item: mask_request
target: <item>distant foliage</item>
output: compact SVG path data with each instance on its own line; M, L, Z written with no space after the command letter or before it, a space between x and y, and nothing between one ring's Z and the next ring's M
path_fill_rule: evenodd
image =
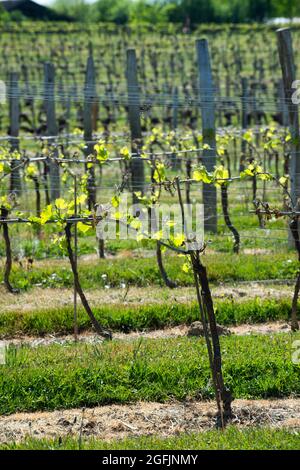
M151 24L170 22L183 23L188 29L190 25L208 22L227 22L231 23L260 22L278 16L288 17L300 16L300 5L298 0L175 0L97 0L91 4L83 0L55 0L54 7L61 13L67 14L80 21L90 21L113 22L117 24L122 24L140 22L153 23Z

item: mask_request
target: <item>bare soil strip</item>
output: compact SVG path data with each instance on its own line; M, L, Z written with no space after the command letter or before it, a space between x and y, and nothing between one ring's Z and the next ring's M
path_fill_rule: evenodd
M164 437L172 436L184 432L199 432L211 429L215 426L215 418L216 408L214 402L174 402L165 404L140 402L127 405L111 405L87 409L81 409L63 410L51 412L23 413L0 417L0 443L20 442L27 436L34 438L54 438L70 436L96 437L107 441L129 437L157 435ZM300 429L300 399L285 399L283 400L235 400L233 405L234 417L233 424L241 427L254 426L285 427L296 430Z
M163 287L153 286L140 288L132 286L128 288L111 288L108 287L103 289L87 290L85 292L91 306L95 306L117 304L127 305L153 303L189 303L196 300L195 295L195 289L192 287L182 287L175 289L170 289ZM17 295L6 292L3 286L0 286L0 314L5 312L16 311L23 313L34 310L40 310L52 308L60 308L64 306L71 306L73 303L73 289L44 288L34 288L28 292L24 292ZM236 284L212 286L212 292L214 299L225 299L237 301L241 301L252 298L268 298L276 299L287 298L291 299L293 292L293 285L284 285L266 284L254 282Z
M187 336L190 327L186 325L180 325L178 326L162 329L147 331L139 331L131 332L127 334L123 333L113 333L113 340L132 341L140 338L151 339L166 339ZM287 322L280 321L257 324L246 324L225 328L232 334L240 335L263 334L271 334L286 333L291 331L290 326ZM17 346L26 345L31 347L46 346L54 344L64 344L74 342L74 337L71 335L63 335L61 336L47 335L44 337L20 336L4 340L7 345L11 344ZM95 344L103 342L103 339L98 335L92 332L84 332L78 336L77 341L81 343Z

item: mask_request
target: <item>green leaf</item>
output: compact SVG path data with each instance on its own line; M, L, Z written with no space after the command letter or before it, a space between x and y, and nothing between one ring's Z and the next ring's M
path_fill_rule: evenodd
M91 228L91 227L87 225L82 222L78 222L77 225L77 227L79 231L80 232L84 234L86 234Z
M185 262L182 266L182 270L183 272L188 273L191 271L191 267L189 262Z
M28 219L30 223L41 225L42 224L41 219L41 218L34 216L29 216Z
M285 186L288 180L288 177L287 176L283 176L279 178L279 183L283 186Z
M178 234L174 236L173 241L175 247L181 247L183 244L185 240L185 238L184 234Z
M227 169L222 165L216 167L213 175L216 182L215 181L216 186L221 186L228 183L229 175L229 173Z
M249 143L251 143L253 140L253 135L252 131L246 131L243 135L243 139L245 140Z
M100 142L94 146L94 148L96 152L96 157L99 162L105 162L109 157L109 153L107 149L102 142Z
M40 220L42 225L43 225L52 218L53 214L53 209L51 204L45 207L41 213L41 215Z
M33 164L31 164L27 166L26 171L26 176L29 176L27 177L32 178L38 175L38 171L37 167Z
M124 158L126 160L130 160L131 156L129 149L127 147L123 147L122 149L121 147L120 153Z
M212 183L213 179L211 175L209 174L204 166L200 166L193 171L192 178L196 180L198 182L203 182L208 184Z
M116 208L119 207L120 203L120 197L116 195L112 197L111 202L112 206Z
M77 199L77 204L83 204L85 203L87 199L87 195L86 194L82 194L78 196Z
M159 162L155 164L155 170L153 176L153 180L154 178L155 182L162 182L166 180L166 171L165 166L164 164Z
M68 205L68 204L64 199L60 198L58 198L57 200L56 198L54 205L55 203L55 207L59 210L63 210L67 209Z

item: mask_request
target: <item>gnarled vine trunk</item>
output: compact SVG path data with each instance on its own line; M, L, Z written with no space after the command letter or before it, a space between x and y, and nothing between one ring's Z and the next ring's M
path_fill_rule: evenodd
M299 325L297 315L297 309L298 299L300 287L300 269L297 274L296 283L294 289L294 293L292 302L291 323L291 328L293 332L299 330ZM298 254L298 261L300 261L300 248L299 229L298 216L295 216L290 223L290 229L295 242L295 246Z
M1 223L3 230L3 234L5 245L6 258L4 272L4 284L7 290L11 293L18 293L19 291L18 289L14 288L13 287L10 282L10 277L12 266L12 258L11 245L10 241L8 225L5 221ZM1 219L6 219L8 216L8 210L2 206L1 211Z
M228 208L228 192L226 184L222 184L221 187L221 197L223 214L225 222L228 228L232 233L234 238L234 245L233 249L234 253L239 253L240 243L240 237L239 233L232 223L229 215Z
M169 278L167 273L164 267L163 263L162 254L161 244L158 240L157 242L156 247L156 253L158 265L160 272L161 275L167 287L172 288L176 288L177 286L177 284Z
M162 255L162 251L161 244L158 240L156 246L156 256L159 269L161 275L167 287L172 288L176 288L177 284L169 278L167 273L164 267ZM149 228L148 226L149 234L151 234L152 228L157 227L157 223L155 213L151 208L148 208Z
M298 309L298 300L300 288L300 271L298 271L294 292L292 303L291 322L291 327L292 331L296 331L299 330L299 325L297 317Z
M35 185L36 203L36 216L39 217L40 217L41 211L41 203L40 186L38 177L33 177L34 187ZM37 230L37 234L40 239L41 233L41 229L40 225L38 225Z
M257 178L255 174L252 178L252 200L255 202L257 198ZM262 215L259 211L257 214L260 228L264 228L265 226L264 220Z
M199 307L201 315L204 333L207 346L210 364L215 391L218 408L218 423L223 428L232 417L232 413L231 404L233 399L230 390L225 386L223 376L221 351L217 326L214 310L213 302L209 285L206 268L201 264L199 252L191 252L191 260L193 269ZM199 284L201 288L200 292Z
M98 254L100 259L105 259L105 253L104 240L102 239L98 239Z

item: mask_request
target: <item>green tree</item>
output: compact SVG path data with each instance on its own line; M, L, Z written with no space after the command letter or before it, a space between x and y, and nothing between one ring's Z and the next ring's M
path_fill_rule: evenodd
M172 2L165 3L165 4L159 1L152 2L148 0L139 0L136 2L132 2L130 6L130 21L136 22L155 23L165 23L169 21L170 16L174 10L175 6Z
M53 6L55 10L60 13L65 14L79 21L88 21L92 20L91 5L86 2L86 0L68 0L68 3L64 0L56 0Z
M273 9L272 0L251 0L248 4L248 17L250 21L256 21L260 22L272 16Z
M91 8L93 12L93 18L99 21L106 22L113 22L117 24L124 24L128 22L130 14L131 3L130 0L99 0L93 4Z
M0 4L0 21L5 22L5 21L9 21L10 19L10 14L4 9L3 5Z
M300 15L300 5L299 0L272 0L273 9L274 13L274 16L284 17L291 18Z
M177 22L185 22L186 19L190 19L192 23L213 22L215 18L215 12L213 4L213 0L173 0L171 3L175 4L175 8L170 11L169 16L170 21Z

